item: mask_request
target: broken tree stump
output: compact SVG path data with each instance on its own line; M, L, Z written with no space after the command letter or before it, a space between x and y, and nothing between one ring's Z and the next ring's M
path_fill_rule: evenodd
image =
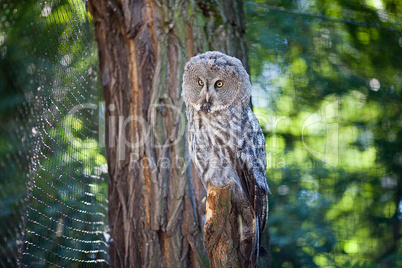
M206 207L206 221L204 227L204 245L206 249L210 265L212 268L229 267L241 267L238 256L239 236L237 222L237 213L231 202L232 192L232 184L219 187L216 187L212 185L208 185L208 189Z

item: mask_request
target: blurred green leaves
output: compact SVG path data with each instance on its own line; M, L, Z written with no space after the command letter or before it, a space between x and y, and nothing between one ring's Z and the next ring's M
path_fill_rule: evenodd
M98 81L96 44L92 34L91 19L82 0L26 1L14 1L0 0L0 51L0 92L1 96L0 117L0 154L2 174L0 198L1 219L0 224L0 266L16 266L16 259L22 257L23 262L31 267L45 267L61 266L78 267L98 262L101 266L107 258L106 225L107 167L104 155L103 141L99 142L102 106ZM23 249L21 256L17 251L18 247Z
M402 47L399 41L402 27L399 16L402 6L398 1L315 1L266 1L246 2L249 52L254 97L255 111L265 133L268 154L267 161L272 164L272 156L282 160L280 165L268 165L268 180L271 187L269 224L271 231L273 267L395 267L402 264L401 227L402 216L400 207L402 194L401 175L401 102Z

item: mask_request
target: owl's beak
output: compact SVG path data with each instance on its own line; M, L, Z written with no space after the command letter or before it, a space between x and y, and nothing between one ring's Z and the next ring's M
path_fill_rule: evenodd
M209 102L209 93L207 91L206 96L206 102Z

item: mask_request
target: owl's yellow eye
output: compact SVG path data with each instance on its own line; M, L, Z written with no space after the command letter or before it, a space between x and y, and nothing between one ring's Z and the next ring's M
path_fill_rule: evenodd
M215 83L216 87L220 87L219 88L223 86L223 82L222 81L218 81Z
M204 84L200 78L198 81L198 84L201 86L205 85Z

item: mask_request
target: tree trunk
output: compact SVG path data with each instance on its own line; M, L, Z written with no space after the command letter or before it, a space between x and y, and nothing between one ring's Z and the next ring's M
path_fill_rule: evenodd
M99 63L105 108L106 131L105 138L109 180L109 223L111 238L109 253L112 267L205 267L208 263L202 241L202 231L206 192L189 161L186 134L185 106L181 97L182 74L185 62L197 53L209 50L218 50L239 58L247 66L245 47L242 37L244 33L244 16L242 2L237 0L202 2L185 1L117 0L88 0L88 8L93 17L98 45Z
M204 226L205 239L204 244L207 251L209 262L212 268L237 267L241 267L238 255L238 251L240 236L238 231L237 220L238 215L231 201L232 188L230 184L220 187L216 187L208 184L208 189L206 206L206 222Z

